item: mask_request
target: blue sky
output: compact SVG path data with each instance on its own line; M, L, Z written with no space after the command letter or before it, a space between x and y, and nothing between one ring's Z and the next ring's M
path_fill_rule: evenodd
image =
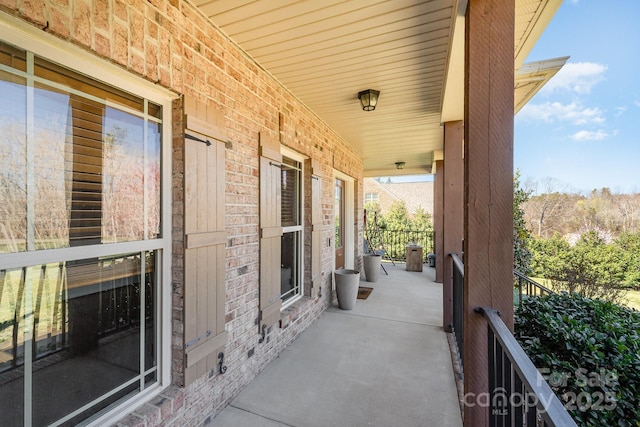
M555 190L588 192L595 188L607 187L616 193L640 192L640 49L637 45L640 41L640 0L565 0L525 62L570 56L564 68L515 116L514 167L520 170L523 182L529 180L539 182L538 191L544 191L545 182L551 181Z

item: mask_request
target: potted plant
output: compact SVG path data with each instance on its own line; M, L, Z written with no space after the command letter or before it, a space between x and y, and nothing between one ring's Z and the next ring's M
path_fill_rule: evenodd
M334 275L336 287L336 291L339 307L345 310L350 310L354 308L357 299L360 277L360 272L356 270L346 269L339 269L334 272Z

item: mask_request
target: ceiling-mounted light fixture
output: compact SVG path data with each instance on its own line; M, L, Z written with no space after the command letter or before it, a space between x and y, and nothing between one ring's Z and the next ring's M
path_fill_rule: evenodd
M371 111L375 110L378 100L380 91L369 89L368 90L362 91L358 93L358 97L360 101L363 111Z
M400 170L404 169L405 164L406 163L401 161L399 162L395 162L396 168L396 169Z

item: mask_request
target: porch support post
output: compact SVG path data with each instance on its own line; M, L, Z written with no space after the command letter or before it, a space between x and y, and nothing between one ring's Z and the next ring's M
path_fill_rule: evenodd
M444 272L443 277L443 325L446 332L452 332L453 316L453 308L452 304L453 294L453 265L447 255L454 253L462 258L462 245L464 225L464 184L463 141L464 131L463 120L444 123L444 185L443 198L444 202L443 213L443 228L444 232L443 243Z
M482 393L490 392L488 385L488 353L487 324L482 315L473 311L479 307L490 307L499 311L504 322L512 331L513 327L513 132L514 106L514 36L515 2L511 0L469 0L466 17L465 70L465 149L464 153L465 179L464 262L465 266L464 287L464 390L467 397L464 409L464 426L488 427L489 409L484 405L478 405L475 399Z
M440 154L440 159L436 159L434 162L435 166L434 189L434 209L433 213L434 239L435 269L435 282L442 283L443 279L444 243L443 238L444 232L443 223L443 210L444 164Z

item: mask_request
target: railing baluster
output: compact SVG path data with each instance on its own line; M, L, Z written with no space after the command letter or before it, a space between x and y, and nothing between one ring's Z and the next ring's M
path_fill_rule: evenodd
M555 293L552 290L536 282L525 275L514 269L514 275L518 281L519 303L523 302L522 301L522 297L523 289L522 283L525 283L526 294L532 296L541 296Z
M509 330L500 318L498 312L492 309L479 309L484 315L488 323L488 350L489 390L492 397L489 418L491 427L500 425L534 427L538 426L538 416L544 424L553 427L577 427L575 422L525 353ZM500 412L501 407L497 406L498 398L493 399L499 391L500 386L504 389L507 402L506 413ZM526 423L522 424L522 405L526 413ZM506 384L510 382L513 374L515 387L512 389ZM514 396L513 392L518 392L521 396ZM509 420L508 424L503 424L503 420Z
M475 311L483 313L488 323L487 333L488 341L488 381L490 401L489 406L489 426L494 427L504 426L513 427L536 427L540 425L552 427L577 427L575 422L533 364L500 317L499 313L492 309L479 308ZM462 297L463 289L464 265L456 254L449 254L452 263L453 281L453 330L460 357L460 362L463 366L463 354L464 302ZM524 290L529 295L537 295L552 294L552 291L514 270L520 301Z
M537 415L538 411L535 405L530 405L528 401L527 403L526 424L527 427L536 427L537 425Z
M491 397L492 395L491 408L493 415L494 413L495 425L497 427L503 427L502 419L503 419L502 411L503 409L502 405L507 405L504 401L506 394L504 390L503 365L503 358L502 349L499 342L494 338L494 351L496 352L495 359L496 388L490 389L492 390ZM495 396L499 393L499 396Z
M495 408L493 407L494 397L494 391L498 389L497 378L497 364L496 357L497 359L496 341L493 330L489 328L488 331L488 345L489 349L488 360L488 376L491 401L489 416L489 425L492 427L496 427L496 420L497 416L495 412Z
M369 241L380 240L386 250L388 259L395 261L406 261L406 253L405 246L411 242L422 245L424 249L423 252L423 262L426 262L428 254L433 252L433 232L416 230L379 230L380 239L374 239ZM380 250L377 246L374 250Z
M503 372L504 382L504 386L506 393L507 399L513 395L512 376L512 365L510 359L503 352L503 366L504 370ZM512 418L514 414L512 410L504 414L503 422L503 426L507 427L508 426L514 425ZM510 406L510 402L507 402L507 406Z
M524 405L516 405L513 411L512 425L516 426L524 424ZM524 384L518 375L514 375L514 392L520 394L524 399L526 396Z
M450 254L451 261L453 264L452 270L453 274L452 316L453 320L453 331L459 355L460 365L464 365L463 357L464 351L464 300L463 296L464 276L464 266L456 254Z

